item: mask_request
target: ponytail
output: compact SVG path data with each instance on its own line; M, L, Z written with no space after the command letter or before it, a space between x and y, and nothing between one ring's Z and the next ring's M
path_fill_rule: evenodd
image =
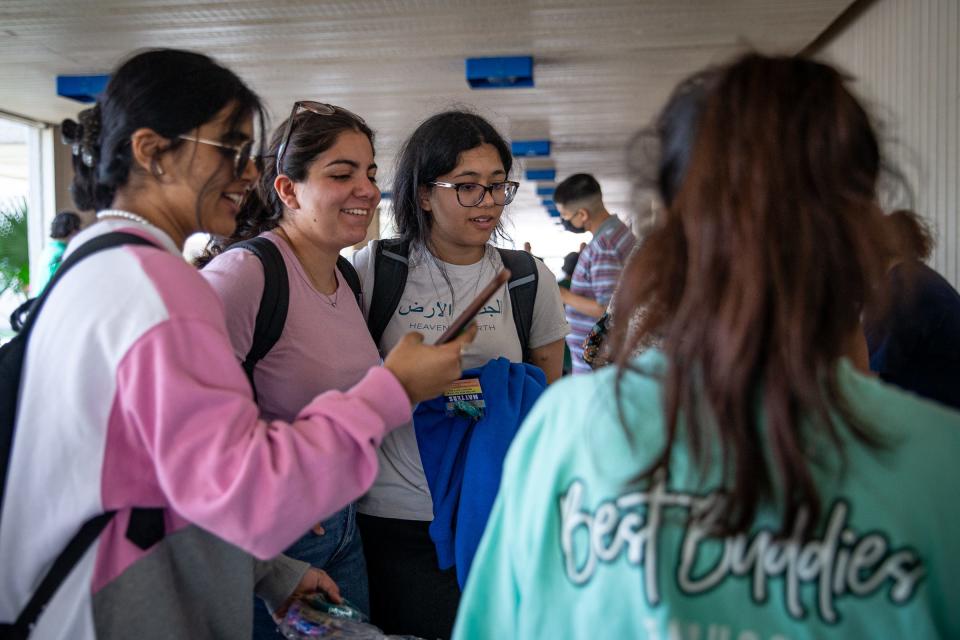
M64 144L68 144L71 148L74 176L70 191L76 204L82 210L107 208L112 201L117 187L112 181L100 179L99 172L101 149L101 112L99 103L79 113L77 122L71 119L63 120L61 124L61 139Z

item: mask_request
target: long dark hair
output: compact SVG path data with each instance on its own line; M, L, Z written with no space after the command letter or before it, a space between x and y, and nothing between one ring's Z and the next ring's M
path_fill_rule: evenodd
M822 508L811 470L817 458L806 449L810 434L802 425L809 420L840 449L842 431L873 447L882 444L851 412L840 391L836 367L882 272L881 257L888 242L876 196L882 156L868 115L846 87L843 77L830 66L800 58L747 54L682 96L675 95L659 124L662 149L673 150L664 156L658 178L667 213L626 267L615 301L615 332L611 338L618 365L617 396L625 373L636 368L629 357L639 343L660 336L669 365L663 375L666 445L637 479L648 479L668 470L683 416L683 434L702 478L706 478L719 440L723 483L729 502L718 528L727 533L747 531L764 501L783 507L783 533L792 530L801 506L809 510L808 528L818 521ZM631 310L640 307L647 312L631 324Z
M120 65L112 75L103 95L93 107L80 113L78 121L66 120L62 123L63 140L72 146L75 173L71 193L79 209L102 209L110 207L118 189L127 185L133 163L130 140L133 132L140 128L149 128L171 141L170 151L183 143L178 137L209 121L227 105L233 103L235 108L228 121L232 130L246 118L256 114L262 131L263 113L260 99L236 74L201 53L172 49L159 49L138 53Z
M198 267L202 267L233 244L255 237L266 231L277 227L284 213L284 206L274 187L277 174L275 158L287 126L285 119L273 132L260 176L254 188L246 196L237 215L237 225L233 234L227 238L213 237L199 257L194 262ZM346 131L356 131L367 136L374 147L374 133L366 124L343 110L330 115L321 115L304 110L295 115L290 137L283 155L282 173L295 182L301 182L307 179L309 169L316 157L335 145L340 134Z
M403 145L400 152L394 180L393 197L393 212L400 237L422 247L428 246L432 222L431 213L423 210L420 204L419 189L455 168L462 153L484 144L494 145L508 176L512 167L512 156L509 146L497 130L485 119L477 114L462 110L452 110L433 115L419 125ZM495 233L503 236L502 223L497 226Z

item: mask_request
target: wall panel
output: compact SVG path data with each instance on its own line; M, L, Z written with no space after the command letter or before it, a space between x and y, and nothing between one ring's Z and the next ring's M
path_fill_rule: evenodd
M960 0L878 0L825 46L820 56L838 65L856 77L855 89L864 97L880 120L889 156L907 176L914 192L913 207L930 221L938 240L932 266L960 289L960 127Z

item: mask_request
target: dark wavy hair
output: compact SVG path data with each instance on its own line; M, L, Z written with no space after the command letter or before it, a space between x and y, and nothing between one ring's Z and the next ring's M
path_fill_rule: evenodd
M512 168L512 156L509 145L496 129L485 119L477 114L462 110L451 110L434 115L421 123L402 146L397 163L393 191L393 212L400 237L420 246L427 247L432 225L432 216L420 206L419 189L455 168L461 154L484 144L490 144L495 147L508 176ZM503 238L502 221L494 232Z
M109 208L118 189L127 184L133 164L131 136L138 128L149 128L171 141L168 151L185 143L177 137L209 121L231 102L234 106L229 122L231 128L237 127L246 117L257 116L262 131L264 118L260 99L236 74L205 55L184 50L158 49L135 54L114 71L103 95L93 107L80 113L78 121L66 120L62 123L63 140L72 146L75 175L71 190L74 201L81 210Z
M278 174L275 159L288 123L285 119L273 132L260 176L254 189L247 194L238 213L236 230L229 238L212 237L204 251L194 260L195 266L202 267L233 244L255 237L266 231L277 227L284 213L284 206L273 186ZM283 174L295 182L302 182L307 179L310 167L318 155L333 147L343 132L354 131L365 135L374 148L374 133L366 124L345 111L339 111L330 115L321 115L304 110L294 116L293 127L283 157Z
M692 85L682 84L657 123L663 153L657 182L668 211L624 270L616 298L612 352L617 354L617 391L624 427L622 376L636 368L630 357L638 345L660 336L668 364L663 376L665 446L636 478L640 482L668 470L681 431L702 478L706 478L719 452L722 484L729 504L716 528L723 533L747 532L763 502L783 508L782 533L793 530L801 506L810 510L805 533L819 521L822 508L811 469L818 459L809 451L810 423L840 450L843 431L872 447L885 445L850 410L839 388L837 365L882 274L882 255L889 242L876 197L881 161L880 146L869 116L847 88L844 77L828 65L797 57L768 57L750 53ZM638 319L631 316L637 307L647 311Z
M72 211L61 211L56 214L51 224L50 236L52 239L63 240L67 238L72 234L80 230L82 226L82 222L78 214Z

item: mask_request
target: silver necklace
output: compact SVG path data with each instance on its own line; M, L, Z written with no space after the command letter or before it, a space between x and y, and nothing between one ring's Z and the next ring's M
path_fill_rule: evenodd
M434 262L438 269L444 276L450 290L451 298L450 312L452 315L457 306L457 297L456 293L450 285L450 281L446 276L440 261L430 250L424 249L429 256ZM481 264L474 287L473 296L467 300L475 299L488 259L488 247L484 246L484 255L481 258ZM427 272L438 300L440 299L439 289L434 279L432 271L428 269ZM492 257L490 261L492 265Z
M485 247L483 258L482 256L481 261L481 265L474 288L473 295L471 296L471 300L476 297L479 288L479 284L483 275L486 266L487 258L487 252Z
M112 210L105 210L97 213L96 216L98 220L103 220L109 218L115 218L127 220L150 226L154 226L153 223L144 217L127 211L110 209Z
M327 304L334 308L337 308L337 303L339 291L340 290L339 281L337 281L337 287L333 295L332 299L326 294L324 294L318 290L317 292Z
M332 307L336 309L340 287L336 272L335 266L334 279L336 288L332 298L328 295L323 293L314 285L313 288L317 294L321 296L322 300ZM300 260L296 256L296 252L293 248L293 245L287 232L282 227L278 226L271 230L271 231L283 240L291 251L295 254L295 259ZM308 274L307 279L309 282L311 279ZM306 273L305 266L303 271ZM300 267L303 267L302 262Z

